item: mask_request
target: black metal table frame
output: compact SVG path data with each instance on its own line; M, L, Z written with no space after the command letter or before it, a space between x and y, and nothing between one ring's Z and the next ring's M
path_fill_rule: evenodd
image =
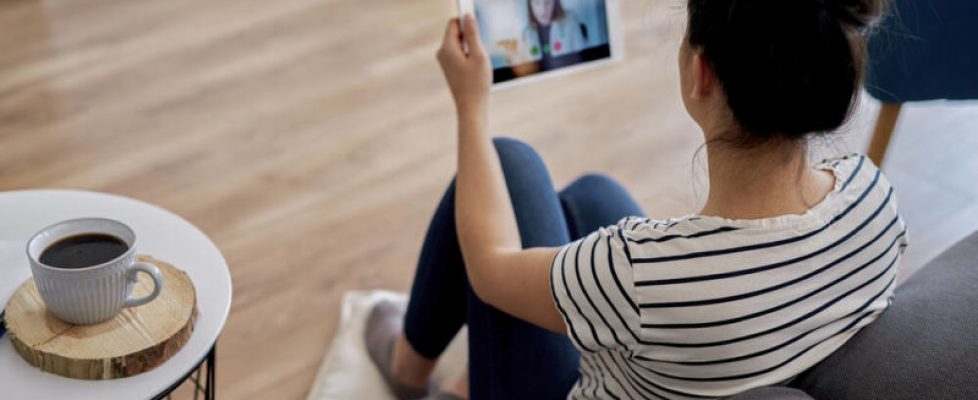
M208 400L214 400L216 397L216 380L215 376L216 364L216 342L204 357L197 363L195 367L184 376L162 392L154 397L153 400L170 399L170 394L189 380L193 382L194 388L193 387L194 400L198 400L200 394L203 394L203 399ZM206 363L206 372L202 383L200 375L205 363Z

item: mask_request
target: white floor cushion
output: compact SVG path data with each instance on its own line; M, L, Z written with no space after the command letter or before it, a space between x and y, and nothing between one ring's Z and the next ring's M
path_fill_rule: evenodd
M383 382L382 378L370 360L367 354L363 338L365 321L373 304L385 299L394 301L402 305L406 305L406 295L380 290L352 292L346 293L343 300L337 332L322 363L315 382L308 396L308 400L372 399L383 400L392 398ZM466 369L467 350L466 333L464 327L440 360L435 372L435 378L442 387Z

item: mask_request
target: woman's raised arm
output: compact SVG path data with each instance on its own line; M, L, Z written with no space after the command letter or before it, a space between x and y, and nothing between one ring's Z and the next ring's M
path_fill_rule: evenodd
M557 310L550 294L550 265L558 249L551 248L522 249L520 236L503 172L488 129L488 107L492 76L492 71L488 56L480 41L476 22L470 14L464 19L464 35L459 26L459 20L454 18L449 21L438 58L453 95L458 117L458 172L456 180L456 221L459 240L469 279L477 295L485 302L507 313L547 329L561 333L566 333L565 324Z

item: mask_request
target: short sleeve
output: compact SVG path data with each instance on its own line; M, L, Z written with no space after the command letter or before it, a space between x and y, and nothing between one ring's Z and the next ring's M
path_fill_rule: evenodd
M623 220L618 225L600 229L579 240L562 247L553 260L551 271L551 289L556 306L562 315L567 326L567 334L581 351L594 352L609 349L623 350L632 347L638 340L640 322L633 276L623 229L629 224L629 220Z

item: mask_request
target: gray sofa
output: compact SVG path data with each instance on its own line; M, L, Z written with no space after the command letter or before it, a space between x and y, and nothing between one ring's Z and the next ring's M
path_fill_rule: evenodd
M875 399L901 400L906 399L978 399L978 231L930 262L897 288L893 304L877 321L862 330L839 350L783 387L760 388L735 396L730 400Z

